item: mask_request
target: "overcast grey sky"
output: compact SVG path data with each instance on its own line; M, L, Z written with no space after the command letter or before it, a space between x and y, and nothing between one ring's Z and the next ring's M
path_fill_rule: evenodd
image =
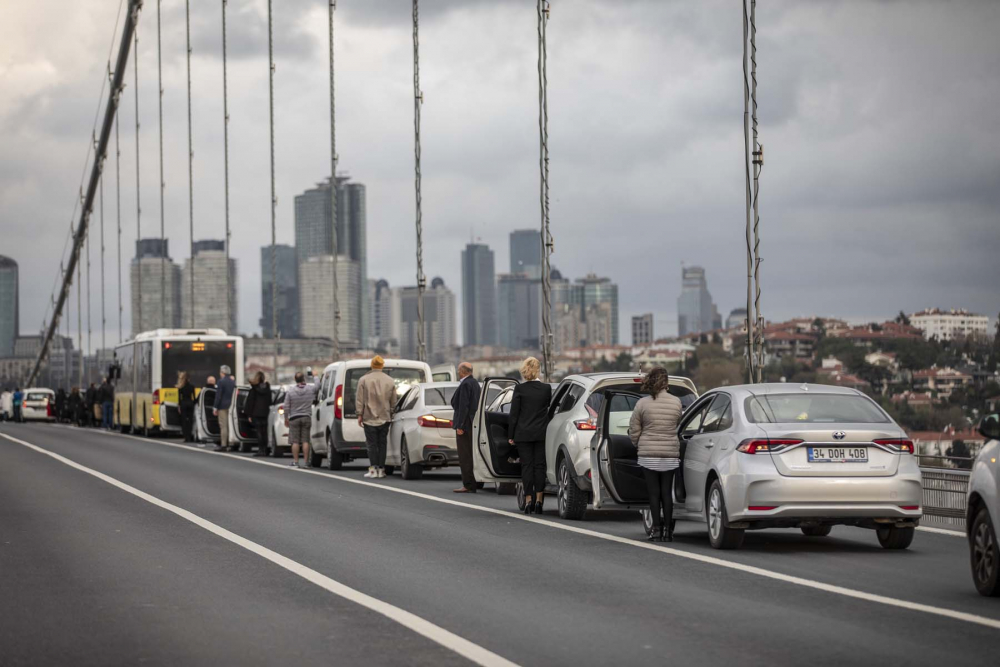
M767 159L761 181L764 312L770 320L815 313L852 318L883 318L929 306L964 307L996 316L1000 299L1000 2L801 2L769 0L758 5L759 119ZM548 35L553 264L570 278L594 271L619 283L623 342L631 314L653 311L658 334L674 333L681 262L705 266L711 292L723 315L745 302L743 119L740 4L732 1L562 0L554 5ZM508 267L508 231L539 224L535 0L424 0L420 22L425 270L460 292L459 253L472 236L495 248L498 271ZM21 330L27 334L40 328L73 211L119 0L36 0L6 4L0 31L0 251L21 263ZM339 0L337 15L337 113L340 168L367 185L369 276L398 285L414 283L412 53L409 0ZM240 262L240 323L245 332L259 330L261 246L270 242L266 4L261 0L231 0L229 16L233 252ZM330 173L326 0L275 0L276 144L279 242L293 242L293 197ZM196 238L223 238L221 54L221 2L192 2ZM162 0L166 221L173 257L183 261L188 248L184 2ZM139 67L142 234L159 236L156 76L156 2L148 0L140 21ZM133 255L135 232L135 113L131 67L121 116L123 257ZM114 181L105 183L108 342L117 340ZM93 328L99 330L99 255L92 244Z

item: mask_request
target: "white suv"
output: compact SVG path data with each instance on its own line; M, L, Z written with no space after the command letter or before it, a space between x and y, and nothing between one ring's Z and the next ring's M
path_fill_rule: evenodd
M615 372L570 375L555 387L549 412L550 420L546 434L547 493L556 493L559 517L567 519L582 519L592 498L591 441L597 430L597 420L607 392L635 391L644 378L643 374ZM509 378L487 378L484 383L479 406L473 425L473 456L476 481L505 483L521 480L520 464L501 454L507 441L508 418L513 388L518 382ZM670 376L671 391L677 395L686 407L696 400L697 392L694 384L687 378ZM523 509L523 494L519 488L519 504Z
M1000 518L1000 415L992 414L983 418L979 426L979 432L987 441L975 459L969 481L966 524L970 550L970 562L974 582L981 595L994 597L1000 595Z
M355 401L358 382L370 369L370 359L337 361L328 365L323 372L317 397L318 404L313 408L310 461L312 466L318 467L325 455L330 470L340 470L345 462L368 456L363 427L358 424ZM429 365L420 361L386 359L383 371L393 379L396 385L397 399L407 392L414 384L431 382L431 370Z

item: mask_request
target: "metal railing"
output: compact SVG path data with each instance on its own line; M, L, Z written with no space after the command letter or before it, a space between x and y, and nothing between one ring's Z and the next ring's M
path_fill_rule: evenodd
M966 514L966 499L970 475L970 471L961 469L940 467L921 467L923 490L923 511L925 515L958 519L964 521ZM945 457L921 457L928 458L940 459Z

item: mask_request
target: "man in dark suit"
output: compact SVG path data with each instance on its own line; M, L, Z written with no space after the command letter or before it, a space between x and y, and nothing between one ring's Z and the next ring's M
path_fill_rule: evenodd
M477 489L473 471L472 450L472 424L473 418L478 408L481 390L479 384L472 376L473 366L467 362L461 362L458 367L458 374L461 380L460 385L453 395L451 402L454 411L453 420L453 427L456 432L457 447L463 486L453 491L457 493L475 493Z

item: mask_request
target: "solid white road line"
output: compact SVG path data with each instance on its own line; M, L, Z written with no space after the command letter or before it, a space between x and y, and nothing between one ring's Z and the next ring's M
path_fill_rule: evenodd
M929 526L918 526L917 529L923 531L931 533L953 536L964 538L966 537L966 533L959 531Z
M633 547L657 551L690 560L847 597L970 623L1000 630L1000 620L951 609L889 597L785 574L716 557L604 533L576 526L536 518L529 515L481 506L386 485L308 469L299 469L277 463L194 448L178 443L172 443L118 434L143 443L173 447L196 453L223 456L251 463L276 467L285 470L316 475L320 477L401 494L443 504L466 508L535 524Z
M82 465L60 455L4 433L0 433L6 439L48 456L68 466L86 473L178 516L214 534L268 560L334 594L384 616L479 665L486 667L518 667L514 663L412 613L351 588L293 560L219 526L189 511L160 499L105 474Z

